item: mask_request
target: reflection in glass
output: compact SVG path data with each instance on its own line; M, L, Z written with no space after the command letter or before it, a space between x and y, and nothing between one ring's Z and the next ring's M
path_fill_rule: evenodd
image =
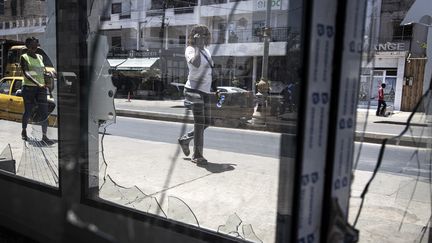
M199 224L198 220L192 210L184 201L179 198L173 196L169 196L168 199L168 218L186 223L193 225L199 226Z
M15 162L14 158L13 160L12 151L9 143L7 145L1 153L0 156L0 169L4 171L12 173L16 173Z
M299 76L301 65L300 37L302 5L296 1L277 5L270 11L277 20L266 23L264 10L247 1L232 1L229 5L224 1L193 2L187 6L169 6L165 8L157 1L149 1L125 7L122 1L114 6L95 1L90 16L89 56L91 60L92 76L90 92L89 133L90 162L89 167L90 187L98 187L100 199L177 221L212 230L218 233L254 242L274 242L276 231L276 216L278 212L288 219L291 212L291 194L278 201L279 175L284 175L283 184L292 185L294 164L297 121L297 111L301 81ZM205 131L204 153L207 163L196 163L192 158L193 140L188 147L179 145L178 138L192 129L194 120L198 122L185 98L185 91L191 68L185 57L185 50L193 36L189 34L194 25L206 23L210 33L207 48L210 54L205 57L198 54L202 65L209 63L212 85L210 92L206 91L207 102L205 106L210 118ZM268 56L268 92L263 94L255 85L261 79L264 56ZM267 23L273 28L268 54L263 52L264 30ZM107 111L112 112L113 117L107 116ZM215 8L222 12L215 14ZM194 17L197 13L201 14L199 18ZM290 22L288 13L292 13Z
M225 224L218 227L218 232L224 233L226 234L230 234L237 237L239 236L238 229L239 231L239 227L242 222L238 215L234 213L228 217L227 221Z
M11 153L17 163L14 169L16 175L28 178L51 186L58 187L59 183L57 130L57 99L56 54L55 1L21 1L19 5L11 5L5 4L4 14L0 17L0 22L4 27L4 23L12 23L12 28L0 32L0 56L1 60L0 71L0 117L0 137L5 138L0 141L1 149L9 143ZM41 92L42 96L33 96L27 87L35 84L29 83L24 76L21 65L23 53L33 55L30 48L28 49L25 42L30 37L35 37L38 42L35 54L36 60L42 60L38 65L41 69L38 78L39 82L47 84L46 88L39 88L47 91ZM21 125L25 107L26 103L30 119L25 133L21 131L25 126ZM48 123L48 133L42 134L41 127L43 123ZM36 65L30 58L29 65ZM52 140L43 139L43 135L45 135ZM49 80L54 86L48 85ZM47 114L43 111L47 108Z

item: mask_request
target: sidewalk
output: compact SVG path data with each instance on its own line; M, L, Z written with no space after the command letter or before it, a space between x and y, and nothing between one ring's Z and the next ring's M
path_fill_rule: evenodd
M166 143L109 135L104 137L104 159L99 153L100 165L100 197L118 204L209 229L216 231L222 224L244 237L243 230L252 228L257 238L265 242L274 242L275 230L279 168L280 159L210 149L206 149L206 156L210 163L206 166L197 166L184 157L176 143ZM431 196L430 184L424 181L418 181L413 177L379 172L366 197L363 211L357 226L360 231L360 243L373 242L379 243L410 242L421 237L422 227L426 225L431 213ZM26 149L18 134L20 123L0 120L0 133L9 139L0 141L0 149L10 142L20 175L39 182L51 172L45 167L41 167L42 160L32 160L32 166L22 164ZM372 172L355 171L350 204L350 222L352 223L360 204L359 195ZM57 143L53 146L37 148L43 151L57 151ZM40 127L31 128L30 136L39 136L34 130L40 131ZM50 136L55 139L56 129L50 128ZM421 243L428 242L429 235L427 231ZM293 163L292 159L287 158L285 163ZM40 182L51 184L49 180ZM253 237L249 235L249 239L253 241Z
M122 116L149 119L169 121L193 123L193 118L191 112L187 113L183 105L183 100L132 100L129 102L125 99L115 99L115 106L117 115ZM374 109L357 109L356 141L362 141L372 143L381 143L385 138L389 139L401 133L406 126L406 123L411 113L407 112L396 111L391 115L387 117L376 117ZM431 119L427 122L424 113L418 113L414 115L408 130L399 140L389 140L387 144L396 144L406 146L415 146L426 147L428 141L432 140ZM288 120L283 120L267 117L272 128L265 127L261 125L256 126L248 124L245 129L266 130L274 131L283 126L290 132L296 132L296 113L291 113Z
M168 143L151 141L110 135L104 137L104 157L99 150L100 174L100 198L129 207L216 231L222 224L245 238L243 230L253 229L256 237L264 242L274 242L278 184L280 159L212 149L206 149L206 156L210 163L206 166L197 166L184 157L175 141ZM423 227L429 220L431 209L431 196L430 184L426 181L417 181L415 177L384 173L379 172L366 197L363 211L357 226L360 231L360 242L411 242L421 236ZM57 163L57 144L49 147L38 147L30 143L26 147L19 135L20 123L0 120L0 134L7 139L0 140L0 149L11 143L13 155L17 163L18 175L54 186L57 168L53 165L54 171L47 166L42 166L45 160L23 159L31 149L45 152L37 154ZM164 118L177 116L183 118L184 109L181 101L128 101L115 99L118 112L134 112L140 116L156 119L155 113ZM366 110L359 109L357 115L359 121L357 127L366 124L366 132L377 135L390 136L399 132L403 126L393 123L406 121L409 113L399 112L390 117L376 117L371 111L367 123L360 123L366 119ZM351 224L359 207L359 195L372 172L355 171L351 192L349 216ZM413 127L413 135L420 136L423 125L420 114L414 118L419 124ZM39 138L40 127L31 126L28 131L31 136ZM49 128L49 136L55 140L58 131L54 128ZM428 242L430 232L426 232L422 243ZM292 159L286 158L284 162L293 164ZM250 240L254 242L253 235L248 235Z

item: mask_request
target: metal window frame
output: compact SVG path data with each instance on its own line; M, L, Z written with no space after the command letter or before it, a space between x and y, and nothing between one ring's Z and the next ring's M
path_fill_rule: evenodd
M55 1L57 24L57 70L60 75L77 74L77 82L68 91L63 91L64 86L59 87L59 145L59 190L46 192L56 194L47 196L43 190L33 182L23 182L19 179L0 176L0 189L12 185L10 191L5 191L6 196L19 195L25 206L32 203L25 199L31 199L37 195L42 198L40 203L55 203L59 210L55 213L49 212L51 205L44 205L42 213L36 211L31 215L25 215L15 219L19 224L28 226L26 219L32 220L42 214L46 214L46 218L56 231L53 234L51 227L44 232L37 232L38 226L32 225L34 233L47 234L47 238L54 238L61 234L67 235L68 213L75 210L83 215L90 212L96 224L105 220L115 219L115 224L132 220L137 226L146 225L145 232L155 235L171 234L175 237L182 237L196 241L223 242L238 242L238 239L227 237L206 229L199 228L127 208L104 201L97 201L92 196L95 192L89 188L89 141L88 137L89 101L89 75L87 37L87 17L88 6L87 0L63 0ZM313 16L322 3L342 4L343 0L305 1L303 6L302 27L302 70L301 77L304 82L301 87L301 99L298 117L298 135L296 139L296 162L292 201L293 205L291 219L278 210L278 221L276 227L276 242L302 242L304 234L309 234L302 224L302 217L301 212L307 209L300 196L304 188L302 184L305 173L310 173L304 166L312 162L305 159L306 145L308 138L308 124L313 119L307 115L312 106L310 94L314 87L311 81L311 69L314 65L313 56L315 50L311 44L314 40L316 33L312 32L319 21L319 16ZM322 192L332 184L333 176L324 173L324 169L329 172L334 165L330 155L334 155L334 145L331 141L336 141L334 126L324 140L326 155L322 169L322 183L316 190ZM312 219L318 226L313 238L314 242L325 241L325 223L330 221L328 216L324 215ZM341 61L342 50L335 49L328 52L334 58L329 65L331 70L337 74L341 71ZM329 16L335 21L343 19L344 8L338 5L337 12ZM320 207L329 203L330 198L322 196L317 212L321 215L325 209ZM331 40L332 44L341 43L342 33ZM333 85L339 85L337 75L328 80ZM327 123L335 122L338 118L326 116ZM289 193L289 190L279 191L279 199ZM279 183L288 183L281 175ZM11 202L0 202L0 205L11 205ZM332 104L339 99L336 95L332 100ZM286 140L282 139L282 147L287 145ZM342 195L341 198L347 199L350 195ZM0 209L0 214L5 214L5 209ZM18 188L20 193L11 191ZM337 107L332 107L333 115ZM104 218L97 219L98 215ZM153 232L156 228L159 232Z

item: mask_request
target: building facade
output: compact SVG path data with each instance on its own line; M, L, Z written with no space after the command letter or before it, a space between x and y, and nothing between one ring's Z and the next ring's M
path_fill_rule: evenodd
M418 24L400 25L414 0L393 1L394 0L377 1L378 10L380 14L377 35L377 41L374 46L375 56L374 63L374 67L369 67L365 69L363 74L359 96L359 107L366 107L370 104L372 106L377 106L377 101L378 89L381 83L386 83L385 94L385 99L388 105L392 106L394 110L411 111L419 97L422 95L422 91L424 65L426 58L426 50L425 45L427 37L427 27ZM423 67L414 71L405 72L411 70L413 66L419 66ZM415 76L416 82L413 82Z
M159 1L121 1L117 0L106 6L101 6L101 24L104 34L108 36L108 41L111 48L110 52L113 58L119 58L129 56L144 55L138 53L154 52L159 53L167 60L161 62L162 77L166 85L170 83L185 83L187 78L187 69L183 54L191 27L197 24L204 24L208 26L212 34L210 49L215 63L215 71L218 85L235 86L250 90L254 88L254 83L262 76L261 65L263 55L263 31L266 15L265 1L261 0L235 1L192 1L172 2L168 1L164 4ZM268 75L275 87L281 87L290 82L296 82L296 73L286 69L271 68L290 61L284 55L286 48L296 49L299 42L299 28L288 23L288 15L284 14L288 8L288 1L274 1L271 11L270 26L272 30L269 51L269 58L270 68ZM293 63L293 70L297 64Z
M0 39L8 39L21 41L30 36L39 37L44 33L48 20L46 6L46 1L41 0L31 1L28 3L24 0L14 0L6 1L2 0L0 4Z
M212 34L211 50L216 64L214 71L218 86L235 86L253 91L255 82L262 76L263 39L262 30L265 25L266 14L265 1L261 0L238 1L234 0L203 0L177 1L133 0L129 1L119 0L108 1L104 0L93 4L98 13L100 30L107 38L110 49L108 58L118 59L135 58L163 58L157 63L165 88L172 83L179 84L185 83L187 76L187 69L183 54L191 25L204 24L208 26ZM378 12L377 40L374 46L375 56L374 66L366 68L363 74L359 96L359 106L377 105L377 90L381 83L386 83L385 96L388 104L396 110L410 111L414 106L417 98L423 93L423 76L424 68L414 68L425 64L426 58L426 49L427 27L418 24L400 25L413 1L409 0L396 1L392 0L376 1ZM273 1L269 26L272 30L269 51L269 70L268 75L273 85L272 92L277 93L288 84L298 82L296 70L299 64L283 55L285 49L295 50L299 43L299 27L292 24L289 19L298 15L295 6L288 6L288 1ZM51 18L44 1L33 1L25 5L23 0L1 1L0 8L0 38L24 41L29 36L43 38L47 23ZM136 91L149 88L144 82L155 77L126 74L133 75L133 81L131 85ZM289 63L288 69L278 69L280 63ZM289 15L283 14L288 8L293 9Z

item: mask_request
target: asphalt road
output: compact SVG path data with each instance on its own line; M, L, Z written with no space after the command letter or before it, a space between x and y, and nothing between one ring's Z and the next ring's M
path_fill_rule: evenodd
M210 127L205 131L205 148L270 157L278 158L282 135L278 133L264 132L260 131ZM108 126L106 131L107 135L113 135L160 142L171 143L177 143L177 139L183 132L192 129L193 125L189 124L141 119L122 117L117 117L117 123ZM431 154L430 150L410 147L387 145L381 167L380 172L393 173L429 178L431 175ZM379 144L363 143L360 147L360 143L355 143L355 157L357 157L360 150L360 157L356 170L373 171L375 167L381 145ZM294 157L295 153L295 136L289 135L283 135L287 142L283 146L289 148L288 157Z

